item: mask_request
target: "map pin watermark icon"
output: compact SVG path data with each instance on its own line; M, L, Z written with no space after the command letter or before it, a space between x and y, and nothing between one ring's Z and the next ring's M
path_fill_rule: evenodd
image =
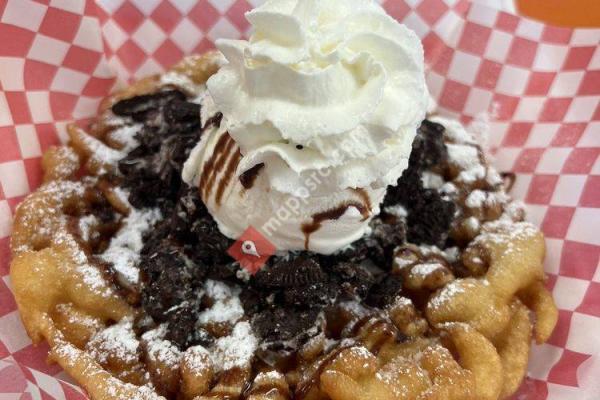
M271 256L275 255L276 247L264 236L250 225L244 232L227 250L228 255L240 263L241 266L251 274L254 274L262 268Z
M254 242L250 240L245 240L242 244L241 249L244 254L250 255L256 257L261 257L257 250L256 246Z

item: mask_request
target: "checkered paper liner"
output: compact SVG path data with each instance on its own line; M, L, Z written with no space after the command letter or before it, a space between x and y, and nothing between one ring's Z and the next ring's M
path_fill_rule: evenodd
M596 233L600 217L600 30L575 30L552 27L464 0L385 0L382 5L394 17L416 31L423 40L426 51L428 84L443 113L476 124L486 112L490 120L490 141L499 170L516 172L517 178L512 194L526 202L530 219L544 230L548 249L546 272L561 314L556 332L546 345L534 346L528 376L515 399L600 399L600 339L600 234ZM210 49L215 38L246 36L249 26L243 14L263 0L0 0L0 276L0 399L85 399L82 393L56 365L46 365L47 345L33 347L21 324L9 281L9 239L13 211L22 198L41 183L40 156L49 146L65 140L65 124L93 117L100 100L116 86L164 69L185 55Z

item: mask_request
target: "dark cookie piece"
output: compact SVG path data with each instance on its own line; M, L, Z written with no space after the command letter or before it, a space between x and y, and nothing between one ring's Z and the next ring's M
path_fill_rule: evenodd
M318 307L329 302L336 297L337 284L331 281L314 257L309 256L305 253L291 255L287 258L274 259L272 263L261 270L252 278L251 283L255 293L261 293L263 300L258 302L259 306L270 306L270 301L281 304L305 308ZM246 295L248 299L252 298L256 305L256 297Z
M346 248L338 252L331 255L319 255L320 263L326 267L332 267L339 263L346 262L357 264L368 262L372 263L380 268L387 268L387 264L391 265L385 257L385 250L377 239L371 235L362 238L354 242Z
M196 237L191 228L195 221L204 220L210 218L208 211L200 198L197 188L186 187L182 189L175 207L170 216L168 228L170 235L179 241L185 243L192 243Z
M209 346L215 339L205 330L197 326L198 312L197 305L190 303L183 303L180 307L169 313L167 318L168 328L166 338L177 345L182 350L195 345Z
M348 262L341 262L332 267L330 271L332 279L335 280L342 290L345 298L342 300L349 299L361 299L365 297L368 291L374 282L372 274L364 267L360 264Z
M262 288L290 288L309 285L322 282L326 279L326 275L322 270L320 266L314 259L303 256L299 256L289 261L285 260L281 260L270 266L264 268L257 273L254 278L256 286Z
M376 243L368 243L370 247L369 255L372 260L377 261L376 265L380 268L387 270L391 268L394 250L399 246L405 243L407 235L407 225L405 220L388 214L383 213L371 222L372 233L371 237L371 241Z
M266 299L261 291L254 289L251 285L247 285L243 287L239 297L243 307L246 314L253 315L257 313L262 309Z
M428 121L424 121L413 144L413 148L409 162L409 168L403 173L396 186L389 188L383 203L384 208L390 206L401 204L406 208L408 215L406 220L408 241L417 244L429 244L444 248L446 242L451 223L454 217L455 205L450 201L444 200L437 190L424 188L421 176L422 172L433 167L443 167L447 161L447 151L443 139L444 126Z
M119 170L123 176L125 186L130 189L130 203L137 208L158 206L165 212L170 212L182 186L181 173L184 163L200 137L200 106L187 101L184 94L174 89L150 95L139 96L116 103L113 107L113 112L118 115L131 117L144 125L136 137L140 146L130 152L119 164Z
M289 287L282 291L284 304L294 306L305 308L308 307L314 307L319 308L326 304L333 302L339 293L339 286L334 282L329 282L325 283L317 283L306 286ZM280 296L275 299L278 300Z
M443 135L445 128L439 124L425 119L418 130L418 133L413 144L413 150L411 154L409 163L412 167L421 171L433 168L434 167L441 166L447 163L447 150L443 139Z
M196 104L189 102L184 99L174 99L164 105L164 113L165 121L171 129L175 129L179 132L185 132L199 127L200 106Z
M145 121L149 113L157 110L166 104L166 103L175 99L185 100L185 96L182 92L173 90L159 92L154 94L142 95L127 99L122 100L113 105L112 108L113 113L119 116L125 116L130 117L136 121L141 122Z
M192 221L190 230L195 236L190 248L190 256L195 260L209 266L210 276L214 278L224 277L222 274L226 272L228 278L237 271L238 267L233 264L234 260L228 255L227 251L234 241L221 234L215 221L210 217ZM228 271L223 271L224 267Z
M159 244L157 248L148 249L147 245L143 252L140 267L143 286L141 294L142 307L158 322L167 322L170 311L175 307L179 307L183 303L188 302L192 304L197 301L197 290L206 273L206 267L194 263L184 255L182 249L172 245L165 240Z
M252 326L255 332L265 341L270 342L290 340L307 331L315 325L320 310L316 309L298 309L290 307L285 308L280 307L272 309L266 309L255 316L252 321Z
M382 308L391 303L402 291L402 282L401 278L395 275L387 275L376 284L372 286L365 303L373 307Z
M407 220L409 241L413 243L422 243L435 245L441 248L445 248L450 226L453 220L456 208L454 202L443 200L437 191L429 189L424 189L421 196L415 199L416 200L411 206Z

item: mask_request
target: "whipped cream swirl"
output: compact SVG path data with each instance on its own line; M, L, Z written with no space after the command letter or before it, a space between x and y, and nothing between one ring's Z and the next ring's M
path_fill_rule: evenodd
M413 139L426 111L429 97L424 78L423 48L416 34L394 20L376 2L369 0L272 0L245 15L254 28L250 41L219 40L216 45L228 61L207 83L208 95L203 103L204 108L219 110L224 114L222 127L233 138L242 156L237 167L237 177L261 164L261 187L256 186L250 191L261 190L270 198L253 212L252 206L243 212L254 214L259 211L273 215L277 208L291 198L304 199L305 209L286 223L285 239L269 237L280 250L308 249L329 254L363 235L371 217L377 213L387 186L394 184L407 166ZM335 207L356 203L358 189L367 204L335 218L330 228L324 220L308 245L301 227L316 213L325 213ZM242 221L234 221L225 199L218 208L205 199L209 209L227 236L240 235L247 226L256 224L260 218L242 214ZM307 186L317 173L319 184ZM354 219L343 221L347 214ZM260 196L250 194L254 201Z
M249 41L220 40L216 44L230 62L208 81L209 91L225 117L226 128L240 146L244 159L239 168L244 171L259 163L265 163L270 182L276 190L297 195L309 172L326 168L333 169L326 190L363 187L373 184L381 186L393 185L406 167L416 129L424 117L428 99L424 75L423 49L415 33L398 23L372 0L274 0L246 14L255 31ZM297 145L303 146L303 152L298 152Z

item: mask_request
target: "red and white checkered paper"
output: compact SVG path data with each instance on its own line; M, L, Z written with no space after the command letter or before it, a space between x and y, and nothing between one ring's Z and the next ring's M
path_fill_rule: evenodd
M560 313L558 328L548 344L534 347L528 376L516 399L600 399L600 265L600 47L600 30L575 30L551 27L463 0L384 0L383 5L390 14L416 31L425 45L430 89L442 112L469 122L485 111L491 118L491 147L496 149L498 169L518 174L513 194L527 203L530 220L540 225L547 238L548 252L546 270ZM21 324L9 283L9 238L13 213L17 204L40 183L40 156L49 146L65 139L65 123L93 117L99 101L117 85L164 69L185 55L210 49L215 38L245 36L249 27L243 14L263 0L0 0L0 275L0 399L85 399L58 366L45 364L47 345L33 347Z

